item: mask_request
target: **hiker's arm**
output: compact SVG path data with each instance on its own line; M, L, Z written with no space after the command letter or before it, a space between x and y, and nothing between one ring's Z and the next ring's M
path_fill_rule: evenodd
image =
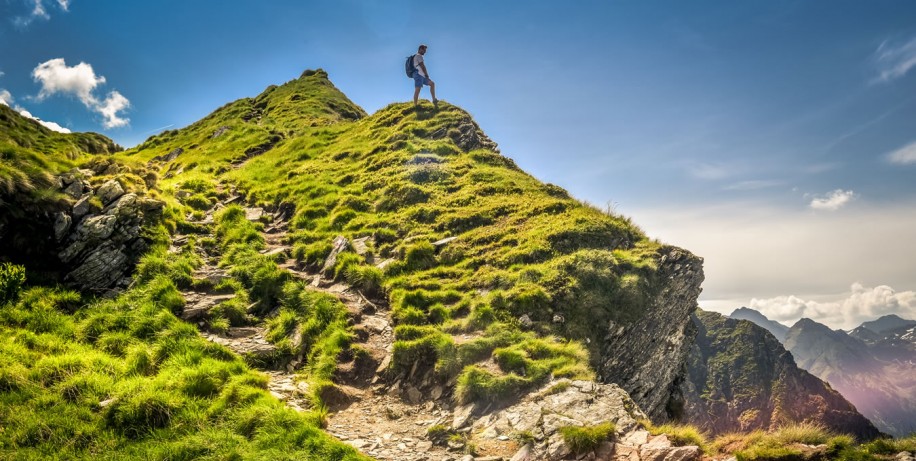
M430 78L428 70L426 68L425 63L421 62L419 65L422 69L427 78Z

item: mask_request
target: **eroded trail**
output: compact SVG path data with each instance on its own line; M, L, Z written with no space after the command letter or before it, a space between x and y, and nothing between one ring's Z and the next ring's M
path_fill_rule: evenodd
M309 289L334 296L346 306L356 342L365 353L355 357L342 357L334 376L336 388L322 396L329 409L327 432L367 455L380 460L463 460L467 448L461 437L435 444L427 436L428 428L438 425L451 426L454 416L450 403L443 388L434 385L423 387L433 389L425 394L412 386L400 382L388 383L384 374L390 361L394 338L393 326L387 304L379 300L371 300L350 286L330 280L318 273L308 271L290 258L291 248L287 240L289 215L280 211L269 213L259 208L246 208L246 219L267 222L263 234L267 246L260 253L280 259L288 258L279 266L308 284ZM195 279L209 282L182 291L186 304L182 318L201 327L204 338L227 347L245 358L247 362L268 376L268 388L273 395L298 411L308 410L308 387L298 372L303 363L302 357L281 361L277 361L278 349L265 338L267 331L264 321L252 326L231 327L221 333L206 331L208 312L221 303L232 299L234 295L199 287L216 287L230 275L218 265L221 256L197 248L203 263L193 274ZM195 224L212 229L214 212L239 200L233 197L217 205ZM171 252L179 252L188 235L175 235ZM418 382L431 382L431 370ZM213 237L212 232L198 237Z

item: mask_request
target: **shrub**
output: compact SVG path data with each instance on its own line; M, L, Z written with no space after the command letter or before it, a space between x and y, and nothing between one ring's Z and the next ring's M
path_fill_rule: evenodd
M0 303L4 303L9 301L13 301L17 298L21 288L25 281L25 267L8 263L0 263Z
M559 429L565 444L574 452L578 454L589 452L594 450L603 442L611 439L614 434L615 428L613 422L608 422L592 426L566 426Z

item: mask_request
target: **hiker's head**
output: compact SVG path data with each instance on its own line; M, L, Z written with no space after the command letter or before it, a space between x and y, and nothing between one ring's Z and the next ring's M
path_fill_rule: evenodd
M421 44L418 48L418 53L423 54L425 54L427 47L425 44Z

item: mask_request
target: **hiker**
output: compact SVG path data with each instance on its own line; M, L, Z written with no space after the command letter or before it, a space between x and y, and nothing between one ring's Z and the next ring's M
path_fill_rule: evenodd
M429 86L434 107L438 108L437 101L435 94L435 84L430 78L424 62L423 56L426 52L427 48L426 44L421 44L418 48L418 52L413 57L413 65L414 71L412 76L415 83L415 90L413 99L415 108L418 104L418 98L423 85Z

